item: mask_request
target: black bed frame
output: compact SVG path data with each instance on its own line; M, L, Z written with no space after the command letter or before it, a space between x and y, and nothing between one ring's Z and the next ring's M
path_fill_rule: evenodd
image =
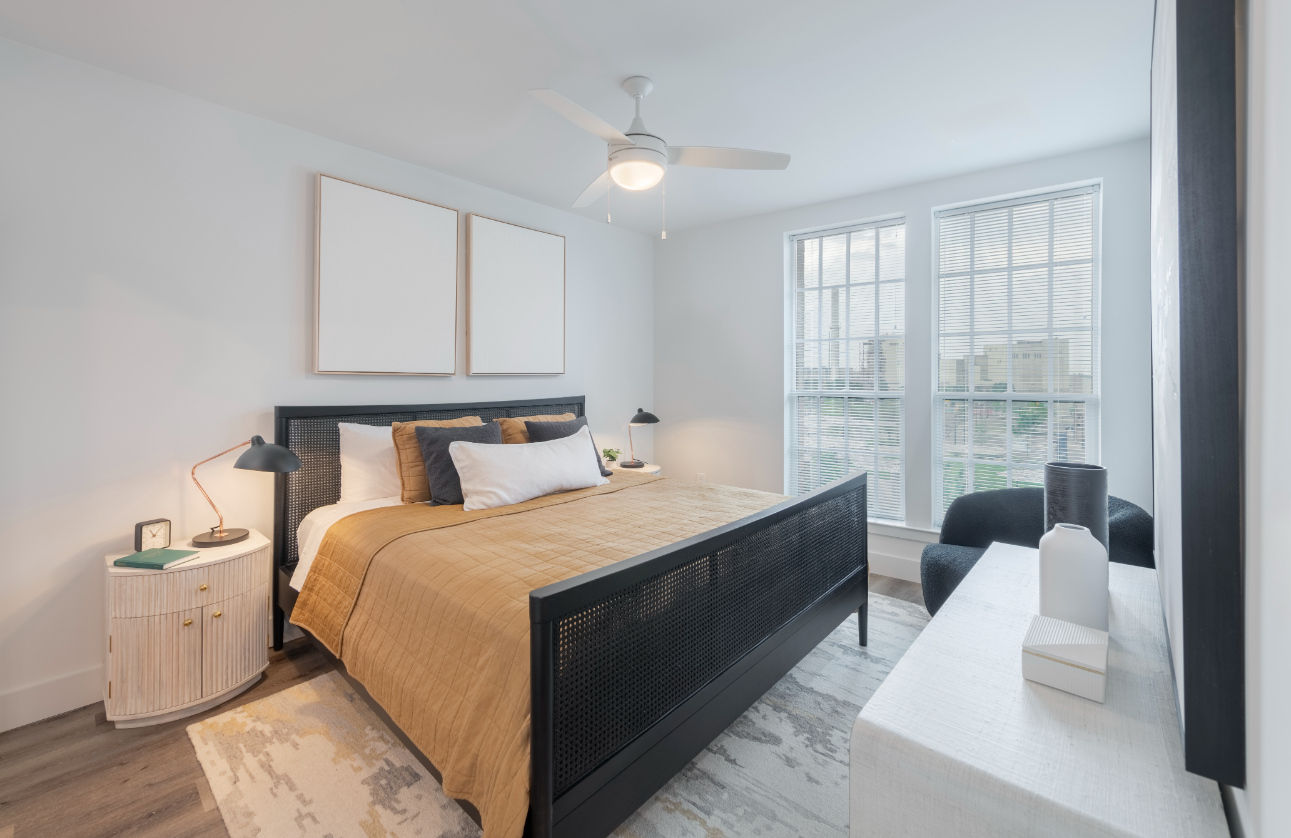
M858 473L740 520L627 560L534 591L530 593L532 734L530 807L524 835L536 838L602 838L613 831L853 612L859 612L859 642L867 643L867 475ZM275 440L301 456L301 470L277 477L274 546L274 648L282 647L284 624L297 595L288 585L296 560L295 530L306 513L339 498L339 421L383 426L393 422L478 415L484 418L572 412L583 416L585 400L582 396L534 400L410 406L277 407ZM418 758L439 776L428 760L358 683L337 667Z

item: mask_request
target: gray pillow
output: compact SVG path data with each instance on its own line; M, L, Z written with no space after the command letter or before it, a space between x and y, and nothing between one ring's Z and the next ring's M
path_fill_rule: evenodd
M531 442L541 442L559 439L574 435L580 429L587 426L587 418L583 416L570 421L546 422L524 422ZM593 451L600 473L604 477L610 477L613 473L604 466L599 451L593 438L592 443Z
M455 441L495 444L502 444L502 431L499 423L489 422L478 426L456 427L431 427L419 426L414 429L425 467L431 496L430 505L463 504L464 499L460 478L449 452L449 445Z

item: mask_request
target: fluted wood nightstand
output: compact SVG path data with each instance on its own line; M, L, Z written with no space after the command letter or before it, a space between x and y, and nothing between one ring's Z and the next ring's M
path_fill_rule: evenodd
M127 554L107 555L107 630L104 690L106 717L120 728L157 724L195 714L235 696L253 685L267 667L270 638L271 541L253 529L245 542L203 549L190 561L162 571L114 567L112 561Z

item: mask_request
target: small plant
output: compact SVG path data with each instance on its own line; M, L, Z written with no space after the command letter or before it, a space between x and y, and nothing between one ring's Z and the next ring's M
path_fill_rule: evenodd
M621 450L613 448L606 448L601 451L606 461L615 462L621 457Z

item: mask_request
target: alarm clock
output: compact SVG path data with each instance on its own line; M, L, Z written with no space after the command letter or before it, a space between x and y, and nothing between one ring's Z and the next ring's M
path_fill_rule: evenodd
M171 521L163 518L138 523L135 525L134 548L136 552L152 549L169 547L171 540Z

